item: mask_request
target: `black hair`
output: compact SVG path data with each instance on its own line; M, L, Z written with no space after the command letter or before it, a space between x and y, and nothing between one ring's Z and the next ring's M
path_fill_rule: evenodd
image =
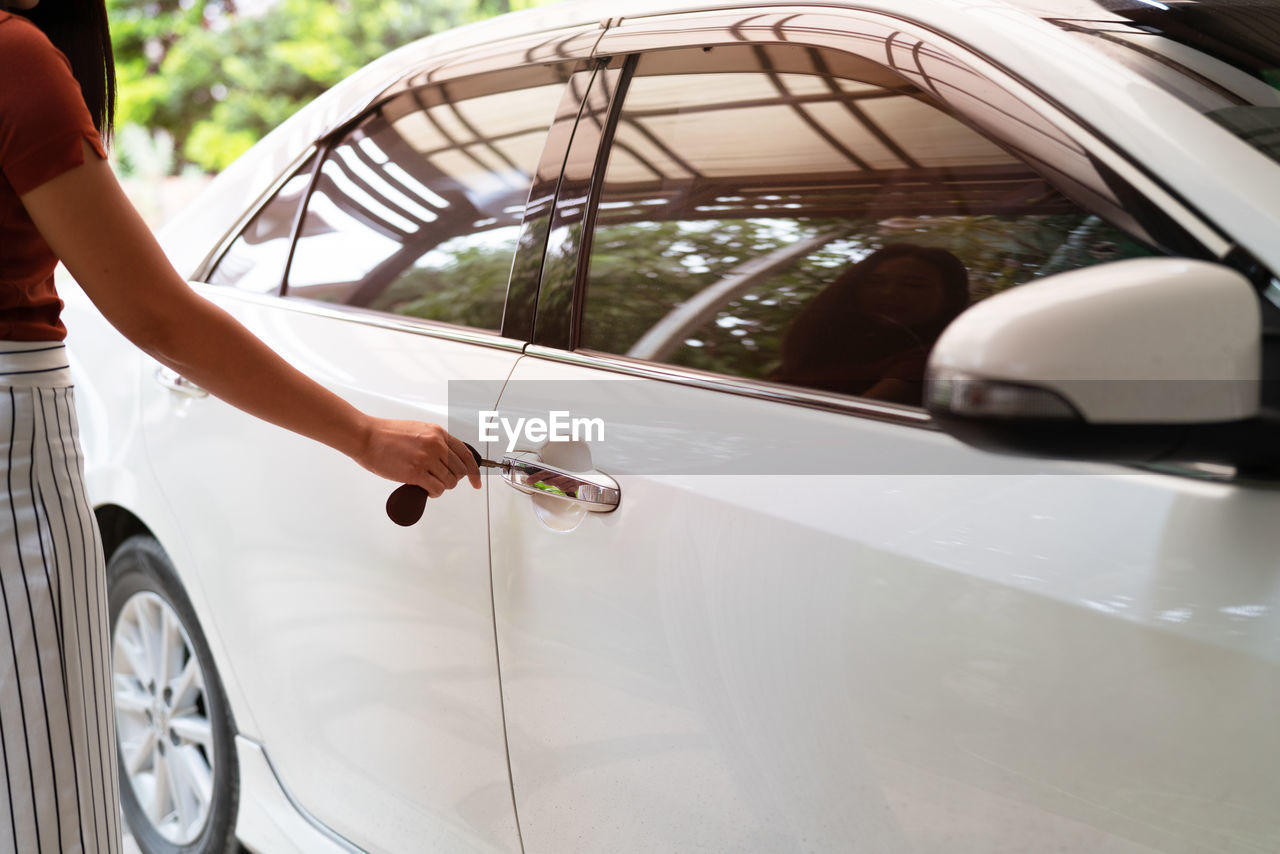
M796 339L827 335L837 339L843 338L849 334L850 308L856 304L855 295L867 276L883 263L899 258L913 258L929 264L939 272L944 301L937 317L915 332L929 339L935 338L969 303L968 273L963 263L952 253L944 249L907 243L893 243L873 252L845 271L798 315L792 326Z
M879 378L869 373L887 357L914 351L926 352L948 324L969 305L968 271L958 257L944 249L897 242L875 251L845 271L797 314L781 341L779 366L770 378L794 384L860 395ZM897 258L913 258L929 264L939 272L943 300L936 316L913 328L878 324L859 312L857 296L867 276L879 266Z
M843 274L830 290L834 293L843 288L855 288L860 286L865 277L885 262L900 258L912 258L928 264L938 271L942 288L943 304L938 316L924 332L934 338L968 306L970 300L968 274L967 269L957 256L945 249L902 242L889 244L867 256Z
M116 85L114 58L110 36L105 0L46 0L30 10L9 10L25 17L41 29L54 45L68 57L74 76L79 83L87 107L99 132L105 140L110 137L115 115Z

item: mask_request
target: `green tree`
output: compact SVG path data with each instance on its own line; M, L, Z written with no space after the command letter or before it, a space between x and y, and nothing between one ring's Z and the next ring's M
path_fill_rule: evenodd
M122 125L135 124L173 140L176 170L191 165L210 171L223 168L284 119L343 78L375 58L415 39L498 13L549 4L552 0L260 0L252 5L234 0L108 0L119 79L119 120Z

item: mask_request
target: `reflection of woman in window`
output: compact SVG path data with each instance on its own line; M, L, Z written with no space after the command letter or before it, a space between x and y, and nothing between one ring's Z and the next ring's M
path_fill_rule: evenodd
M922 398L924 370L929 351L943 329L968 305L968 273L960 260L947 250L895 243L877 251L846 271L802 310L788 330L781 347L781 364L771 378L786 383L889 401L919 405Z

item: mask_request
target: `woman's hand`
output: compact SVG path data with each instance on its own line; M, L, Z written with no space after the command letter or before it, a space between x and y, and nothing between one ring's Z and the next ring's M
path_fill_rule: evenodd
M481 488L479 468L463 442L448 433L439 425L421 422L381 419L371 419L363 450L353 455L354 459L371 472L392 480L422 486L431 498L436 498L466 477L474 488Z

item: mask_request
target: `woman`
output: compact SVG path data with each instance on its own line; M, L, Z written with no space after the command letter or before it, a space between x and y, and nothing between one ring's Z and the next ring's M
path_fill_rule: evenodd
M0 438L0 560L0 788L0 852L119 852L120 842L113 715L109 683L104 570L94 517L85 499L59 312L52 274L59 258L108 320L144 351L229 403L266 420L334 447L377 475L422 486L435 498L465 477L479 489L478 467L461 442L437 425L372 418L295 371L228 315L186 287L123 194L106 162L102 142L113 115L114 77L104 0L7 0L0 0Z
M930 350L941 332L968 304L968 274L962 262L949 251L910 244L893 244L875 252L845 272L801 311L786 333L781 348L781 364L772 379L813 388L914 405L921 403L925 365Z

